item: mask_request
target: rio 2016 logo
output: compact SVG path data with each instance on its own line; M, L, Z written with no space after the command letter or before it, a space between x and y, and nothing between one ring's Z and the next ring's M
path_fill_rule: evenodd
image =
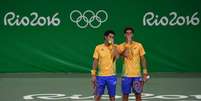
M55 14L48 16L42 16L37 12L32 12L28 15L27 16L23 16L14 12L7 12L4 16L4 26L25 26L23 27L30 26L34 27L39 26L39 27L48 26L61 26L59 25L63 22L62 21L59 17L60 17L59 12L56 12ZM99 28L102 24L108 20L108 13L104 10L99 10L96 12L95 12L91 10L87 10L82 13L78 10L72 10L69 15L70 15L70 20L77 25L77 27L81 28L85 28L89 27L94 28Z
M199 25L200 21L199 16L198 17L199 12L195 12L192 16L178 16L177 12L171 12L170 11L169 16L159 16L159 15L152 12L149 12L145 13L145 14L143 18L143 26L188 26L190 25L195 26Z

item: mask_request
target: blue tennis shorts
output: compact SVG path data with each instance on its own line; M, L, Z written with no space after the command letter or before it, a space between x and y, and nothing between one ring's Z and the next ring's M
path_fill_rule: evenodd
M122 77L121 85L122 91L123 94L126 95L127 95L131 93L131 88L133 92L133 93L137 94L141 94L143 90L143 81L142 77Z
M108 92L109 96L115 96L116 92L116 88L117 80L116 76L97 76L96 79L96 88L95 95L100 96L104 94L105 87L107 87Z

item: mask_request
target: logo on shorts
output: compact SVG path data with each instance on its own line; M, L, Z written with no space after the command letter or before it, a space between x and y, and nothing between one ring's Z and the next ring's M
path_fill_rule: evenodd
M82 11L77 10L73 10L72 12L71 10L70 16L70 20L74 23L80 28L85 28L89 26L89 27L94 28L99 28L102 24L103 23L107 21L108 19L108 15L106 11L104 10L98 10L96 13L91 10L87 10L82 13L80 12Z
M140 81L134 81L133 83L133 87L136 93L141 93L142 92L142 88L141 83Z
M115 81L114 80L113 85L116 85L117 82Z

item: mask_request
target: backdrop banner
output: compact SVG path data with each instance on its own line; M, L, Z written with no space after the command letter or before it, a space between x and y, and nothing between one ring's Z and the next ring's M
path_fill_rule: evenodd
M135 29L134 40L142 43L146 52L146 59L147 57L149 71L154 72L201 72L201 44L201 26L200 22L201 18L201 0L157 0L153 1L145 0L57 0L1 0L0 3L0 73L33 72L67 72L80 73L89 72L92 67L93 55L94 49L96 45L103 43L103 34L106 30L110 29L115 31L115 43L119 44L124 42L124 38L123 29L129 25ZM117 72L121 72L122 66L122 59L117 60Z

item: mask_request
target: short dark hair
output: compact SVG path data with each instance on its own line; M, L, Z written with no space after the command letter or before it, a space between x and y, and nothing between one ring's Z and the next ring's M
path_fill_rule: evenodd
M133 33L134 33L134 29L131 27L127 27L124 29L124 33L126 33L127 30L131 30L132 32Z
M115 32L112 30L107 30L104 34L104 36L109 36L107 35L111 34L115 35Z

